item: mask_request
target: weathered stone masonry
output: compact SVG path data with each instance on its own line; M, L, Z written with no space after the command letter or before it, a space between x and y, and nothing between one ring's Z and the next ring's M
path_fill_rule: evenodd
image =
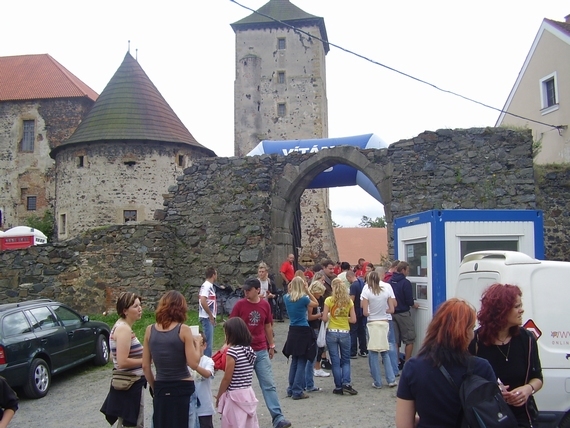
M115 226L87 233L81 237L60 243L0 254L0 295L3 302L46 296L67 302L86 312L97 312L114 307L115 294L126 289L141 293L151 308L165 289L180 289L191 301L195 301L197 288L203 281L204 268L212 264L219 269L219 281L236 286L247 276L254 275L258 261L267 260L275 272L290 249L291 239L289 231L295 206L305 186L322 170L339 163L356 166L376 184L384 200L388 220L428 209L455 208L540 209L536 202L531 149L532 139L530 134L501 129L486 128L465 130L426 132L411 140L401 141L381 150L361 150L351 147L337 147L314 154L294 154L284 157L269 155L246 158L216 158L198 159L171 185L162 210L156 213L157 223ZM569 209L559 200L559 213L545 211L546 230L546 245L548 257L568 260L566 240L558 234L553 241L551 230L562 230L568 222ZM562 187L547 183L537 191L540 200L550 204ZM538 185L559 179L547 175Z

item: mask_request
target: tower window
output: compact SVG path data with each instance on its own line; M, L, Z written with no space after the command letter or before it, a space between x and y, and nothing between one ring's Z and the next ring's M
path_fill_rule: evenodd
M279 103L277 106L277 112L279 117L284 117L286 113L286 107L285 103Z
M23 120L23 138L21 142L21 148L20 148L22 152L34 152L35 128L35 120Z
M185 158L184 160L184 155L178 155L178 166L180 167L184 167L184 166L185 161L184 163Z
M286 39L284 38L278 38L277 40L278 44L278 48L279 50L283 50L286 49Z
M26 206L28 211L35 211L37 206L37 197L35 196L28 196L27 199L27 204Z
M84 166L84 156L78 156L78 164L77 164L79 168L83 168Z
M285 73L284 71L280 71L279 73L278 71L278 83L280 84L284 84L285 82Z
M124 223L132 222L136 222L137 220L137 211L135 210L124 210L123 213L124 213L123 218L124 216Z
M60 235L64 235L67 233L66 230L67 225L66 222L66 214L60 214L59 228L58 232Z

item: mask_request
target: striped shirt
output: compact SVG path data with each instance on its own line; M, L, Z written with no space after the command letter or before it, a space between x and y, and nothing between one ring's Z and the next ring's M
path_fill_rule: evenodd
M120 370L127 372L140 376L144 375L142 367L142 361L143 347L134 333L131 329L131 343L128 358L141 359L141 363L140 367L136 367L127 369ZM127 324L126 322L119 320L114 326L111 332L109 342L113 363L115 369L119 371L117 360L117 350L115 332L116 327L120 324Z
M228 348L227 355L232 357L235 361L235 365L231 381L227 389L231 391L232 390L247 388L252 386L252 378L255 360L256 360L256 354L250 346L244 347L245 346L236 345Z

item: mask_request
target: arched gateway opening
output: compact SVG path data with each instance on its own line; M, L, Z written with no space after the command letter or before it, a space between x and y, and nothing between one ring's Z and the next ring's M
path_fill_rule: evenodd
M298 209L301 194L320 173L329 168L340 164L347 165L363 173L373 184L380 195L383 204L388 225L390 225L392 218L390 207L391 197L390 173L391 168L387 160L387 149L372 149L364 150L349 146L338 146L333 148L322 150L308 158L297 166L288 163L272 197L271 228L273 236L270 259L272 266L279 266L289 253L295 253L294 224L295 216ZM383 152L384 156L367 156L371 152ZM386 159L385 163L378 162L377 158Z

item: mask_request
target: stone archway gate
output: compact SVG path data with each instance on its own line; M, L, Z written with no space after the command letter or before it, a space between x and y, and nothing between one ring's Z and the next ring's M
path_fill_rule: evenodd
M118 293L125 290L139 292L151 307L166 289L177 288L191 299L196 297L206 267L215 266L219 273L219 282L236 286L242 284L245 278L256 273L257 264L263 260L276 272L292 247L291 229L294 210L305 187L318 173L338 163L348 164L363 172L375 185L383 199L388 225L396 217L432 209L477 208L536 209L531 133L494 128L462 130L443 130L423 133L413 139L400 141L385 149L362 150L351 147L337 147L314 154L266 155L244 158L213 158L196 160L170 188L164 199L164 209L157 211L153 224L113 226L97 229L68 241L0 254L0 302L16 301L44 297L60 300L88 313L112 309Z

